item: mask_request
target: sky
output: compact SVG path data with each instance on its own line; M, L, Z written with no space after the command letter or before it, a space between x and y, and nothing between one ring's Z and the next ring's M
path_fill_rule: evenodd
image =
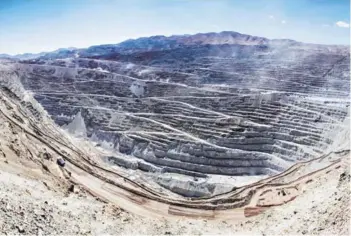
M46 51L51 51L61 48L74 47L83 48L94 45L118 43L128 39L156 35L173 35L212 32L231 31L270 38L287 38L309 43L332 44L341 44L348 45L350 41L350 0L344 0L0 0L0 53L14 54L27 53L36 53Z

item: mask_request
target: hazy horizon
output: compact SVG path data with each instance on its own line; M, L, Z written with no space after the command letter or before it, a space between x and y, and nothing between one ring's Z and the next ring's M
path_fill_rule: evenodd
M91 46L107 45L109 44L93 44L95 45L90 45L86 47L78 47L70 46L61 48L57 48L53 50L49 51L29 52L20 53L16 54L4 53L0 52L0 54L6 54L12 56L20 55L25 54L34 54L47 53L62 49L83 49L87 48ZM220 33L224 31L219 31L217 32L200 32L192 34L182 34L162 35L153 35L131 38L114 43L110 43L113 44L118 44L128 40L132 40L141 38L145 37L162 36L168 37L173 36L193 35L197 34L214 33ZM319 44L322 45L329 45L346 46L350 46L347 44ZM294 40L295 39L282 38L278 39L271 38L267 38L267 39L272 40L282 40L286 39L290 40ZM305 43L309 44L309 42L304 42L295 40L298 42ZM235 32L243 34L243 33L235 31L229 31L231 32ZM261 37L262 36L256 35L251 35L253 36L257 36ZM313 44L317 44L318 46L318 43L310 43Z
M48 52L67 47L84 48L94 45L116 44L126 40L157 35L176 35L230 31L273 39L290 39L306 43L337 45L349 45L350 37L349 33L350 23L350 4L348 0L298 0L294 1L284 0L257 0L253 1L233 0L202 1L198 0L172 0L168 1L154 0L133 0L126 2L110 0L102 0L98 1L90 0L77 0L73 1L65 0L53 0L49 1L39 0L26 1L22 0L13 0L0 3L0 54L6 54L13 55L18 54Z

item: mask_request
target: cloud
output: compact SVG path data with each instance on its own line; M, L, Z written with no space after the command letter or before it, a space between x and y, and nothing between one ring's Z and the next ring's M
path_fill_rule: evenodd
M281 21L282 24L286 24L286 21L284 20Z
M276 18L272 15L270 15L269 18L273 20Z
M350 24L346 22L342 21L339 21L335 23L336 25L336 26L344 28L349 28L350 26Z

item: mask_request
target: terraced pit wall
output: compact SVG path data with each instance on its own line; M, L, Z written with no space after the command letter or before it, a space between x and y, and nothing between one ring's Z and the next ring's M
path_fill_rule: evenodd
M221 45L180 48L162 52L143 52L113 57L76 58L28 61L17 64L16 70L24 88L34 94L35 98L61 127L78 121L80 129L86 129L86 137L115 152L107 160L120 166L149 172L178 174L200 178L206 178L213 175L240 176L273 175L285 170L297 161L306 160L323 154L334 141L334 137L329 135L335 129L344 127L344 119L348 117L349 97L349 56L347 50L329 46L308 46L304 45L279 48L225 46Z

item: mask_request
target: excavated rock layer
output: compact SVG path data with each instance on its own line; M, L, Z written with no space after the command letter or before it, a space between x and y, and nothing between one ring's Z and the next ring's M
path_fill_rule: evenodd
M142 178L135 179L135 175L127 175L122 169L115 169L103 162L98 157L103 154L88 143L79 142L54 125L41 109L40 105L35 102L28 94L15 84L16 80L11 80L12 73L7 73L7 82L2 83L0 76L0 127L3 132L0 148L1 152L1 158L5 158L8 168L13 168L17 165L27 170L32 169L32 175L50 178L58 183L52 186L66 186L71 191L68 183L78 184L95 196L119 205L128 210L141 215L171 217L198 217L212 219L225 220L229 219L234 220L241 219L261 213L269 207L282 205L293 200L304 192L317 180L321 177L336 176L347 169L350 150L344 148L349 140L339 140L335 144L334 150L313 160L298 163L279 174L226 192L209 197L193 198L185 198L168 191L158 191L156 186ZM56 166L56 160L64 157L66 164L64 168ZM341 135L349 138L349 129L344 129ZM33 164L37 168L42 165L42 171L34 171ZM33 106L25 106L26 102ZM28 163L26 169L23 163ZM36 111L37 117L32 113Z
M87 141L86 146L79 142L75 142L49 119L39 105L19 87L16 88L15 79L11 74L5 74L7 81L3 83L4 74L0 72L0 166L1 176L0 186L1 190L0 231L5 233L16 234L20 233L31 234L51 233L66 234L108 233L135 234L148 232L152 234L169 233L175 234L194 233L200 234L206 232L210 234L258 234L265 232L276 234L281 232L311 234L323 232L332 235L348 235L350 215L348 207L350 192L349 150L349 140L350 134L347 129L337 130L341 142L334 142L333 152L309 162L301 163L272 178L210 198L197 199L169 198L172 194L156 193L146 187L149 183L145 181L139 185L126 176L120 178L123 171L111 170L111 166L105 169L94 161L98 161L95 150ZM92 199L86 191L115 204L104 204ZM290 202L286 205L271 209L260 216L246 219L269 208L270 207ZM56 158L66 158L66 168L61 168L56 163ZM120 210L119 206L142 216L136 216ZM98 177L104 180L101 186L95 185ZM163 218L150 218L155 212ZM156 197L161 197L159 202L151 202ZM139 225L148 225L147 229L140 229ZM200 218L216 219L216 221L203 220ZM200 219L189 219L184 216L195 217ZM285 224L279 224L280 219L284 219ZM123 195L123 189L130 190ZM89 151L83 151L89 146ZM297 197L293 202L288 201Z
M213 194L215 188L210 184L197 183L196 178L205 178L213 175L242 176L273 175L285 170L298 161L311 159L324 153L333 142L333 137L327 135L333 130L344 126L343 122L348 115L349 99L349 56L347 48L306 45L302 44L283 47L222 46L192 46L163 51L133 53L115 56L111 55L91 58L77 58L25 61L15 65L18 77L26 90L31 92L38 101L58 124L87 138L106 149L114 151L116 155L107 156L106 160L112 164L154 173L159 184L183 195L187 195L186 190L196 186L189 196L207 196ZM193 180L171 180L162 178L161 172L194 177Z

